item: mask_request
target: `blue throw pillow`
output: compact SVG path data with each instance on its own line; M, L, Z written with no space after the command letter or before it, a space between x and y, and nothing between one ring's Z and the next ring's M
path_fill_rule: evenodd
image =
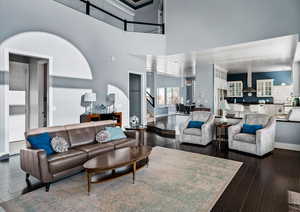
M261 125L255 125L243 124L242 131L242 133L252 134L256 134L256 131L261 129L264 127Z
M106 127L105 129L109 132L110 136L110 140L116 140L120 139L127 138L127 137L121 128L115 127Z
M54 153L55 153L51 145L51 139L52 139L48 132L36 135L30 136L27 139L31 145L33 149L43 149L48 154L46 155L50 155Z
M201 129L201 128L204 123L205 122L199 121L189 121L189 123L187 127L188 128L197 128Z

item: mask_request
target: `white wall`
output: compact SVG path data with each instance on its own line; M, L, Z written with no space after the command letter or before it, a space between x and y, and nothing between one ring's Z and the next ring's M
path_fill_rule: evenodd
M5 96L6 80L8 68L4 66L5 56L5 49L10 49L28 52L35 52L40 57L45 56L50 58L49 70L50 74L50 89L49 93L50 97L50 124L55 125L70 123L79 122L79 115L84 111L80 104L80 95L89 90L94 90L97 94L97 103L105 103L108 83L116 86L128 96L128 71L145 73L145 58L137 55L153 54L154 55L165 53L165 39L163 35L156 35L150 34L125 32L119 29L94 19L62 5L52 0L29 0L25 1L11 0L6 2L0 1L0 25L2 29L0 36L0 60L0 71L1 75L0 86L1 97L5 103ZM43 36L30 34L17 36L12 40L7 39L17 34L30 31L41 31L51 33L51 34L44 33ZM5 130L0 132L1 137L0 141L4 141L7 136ZM5 106L1 104L0 111L6 114L7 110ZM5 119L1 118L0 125L6 126ZM0 142L0 152L4 150ZM128 111L120 111L125 113Z
M195 102L202 104L205 107L211 108L212 111L214 108L213 101L214 103L214 70L213 65L198 63L196 65L195 92Z
M293 95L296 96L300 96L300 62L298 61L294 63L293 70Z
M165 8L166 16L167 53L174 53L189 52L193 50L200 50L259 40L287 35L300 33L300 26L299 22L300 18L300 0L227 0L223 1L217 0L190 0L186 1L178 0L166 0Z

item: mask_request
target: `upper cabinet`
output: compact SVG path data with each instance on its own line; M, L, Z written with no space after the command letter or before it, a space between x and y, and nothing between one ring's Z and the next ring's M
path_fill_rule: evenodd
M227 97L243 97L243 82L241 81L228 81L228 93Z
M257 97L272 97L273 95L273 79L268 79L264 80L257 80Z

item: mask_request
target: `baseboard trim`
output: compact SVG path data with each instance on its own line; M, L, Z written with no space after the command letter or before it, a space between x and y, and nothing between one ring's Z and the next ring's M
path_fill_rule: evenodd
M277 142L275 144L275 148L282 149L290 150L295 151L300 151L300 145L296 144L283 143Z

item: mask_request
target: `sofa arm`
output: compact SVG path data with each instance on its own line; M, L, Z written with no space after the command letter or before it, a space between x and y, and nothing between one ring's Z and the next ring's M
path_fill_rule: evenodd
M20 153L20 157L21 169L27 173L35 177L41 181L41 182L46 183L51 182L53 178L49 171L47 155L45 151L40 149L21 149Z
M186 129L188 125L191 120L191 117L188 118L188 119L181 124L181 126L179 126L180 133L182 136L184 129Z
M125 135L129 138L135 139L139 137L137 135L138 131L136 130L126 130L125 132L124 130Z
M243 120L240 121L240 122L236 124L229 127L228 130L228 144L231 145L232 145L233 138L236 134L240 133L242 128L243 122Z
M204 123L201 128L202 135L202 139L203 139L208 142L212 140L213 140L214 127L214 123L215 117L214 115L211 115L207 122Z
M138 130L127 130L123 133L125 133L127 137L131 139L135 139L138 146L141 146L143 142L141 140L143 139L141 135L139 134L142 133Z
M266 126L266 127L260 130L256 131L256 139L257 151L258 155L263 155L273 150L274 149L275 139L275 135L276 121L274 117L272 117Z

